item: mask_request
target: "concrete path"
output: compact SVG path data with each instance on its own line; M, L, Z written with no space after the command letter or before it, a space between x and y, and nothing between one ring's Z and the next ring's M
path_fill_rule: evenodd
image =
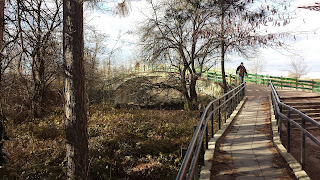
M268 87L252 85L247 85L247 93L248 99L241 112L235 120L233 126L222 141L223 143L220 145L220 149L231 156L232 167L234 168L231 179L248 180L252 179L256 180L273 179L290 179L285 173L286 170L280 167L278 162L279 156L275 157L275 151L272 145L270 134L271 130L269 111L269 107L268 96L270 92ZM227 170L219 172L220 176L216 176L217 179L230 179L231 174L226 172L231 170Z

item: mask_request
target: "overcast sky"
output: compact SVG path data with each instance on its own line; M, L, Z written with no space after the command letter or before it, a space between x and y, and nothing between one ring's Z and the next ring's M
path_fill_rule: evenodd
M279 28L275 28L271 26L266 27L270 31L275 31L286 32L284 31L296 32L296 40L288 39L286 41L290 48L290 52L278 48L274 49L270 48L260 50L260 54L256 57L263 60L265 64L262 74L277 75L288 76L289 64L289 59L303 59L308 66L309 73L305 77L320 79L320 11L312 11L305 9L297 9L296 7L303 5L310 5L315 3L311 0L295 0L290 7L296 9L296 18L291 20L290 24L284 27ZM135 33L137 26L141 20L149 11L144 0L139 1L131 1L131 11L129 17L116 17L111 11L107 12L85 10L85 19L87 23L94 26L100 31L110 36L108 42L105 44L110 48L112 48L118 38L119 34L122 35L121 40L117 45L121 48L122 52L118 52L118 56L117 60L114 64L119 65L128 62L128 58L134 58L137 53L137 49L138 37ZM248 70L250 67L250 60L239 57L229 57L230 61L226 63L226 69L234 69L243 61ZM110 3L107 5L111 10L114 5ZM127 33L128 31L134 33Z

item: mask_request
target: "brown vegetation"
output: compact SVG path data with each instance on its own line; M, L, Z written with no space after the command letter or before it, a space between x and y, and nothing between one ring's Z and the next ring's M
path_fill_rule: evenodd
M175 176L181 163L180 150L181 146L187 147L192 135L192 126L197 123L199 116L199 112L189 112L178 110L171 111L159 110L133 110L115 109L111 106L103 104L89 108L88 124L89 146L89 164L91 179L121 179L125 178L136 179L174 179ZM6 179L29 178L34 179L38 178L45 179L66 179L65 162L65 135L63 129L63 115L53 115L42 120L38 119L23 122L18 124L11 120L5 123L9 140L5 142L3 149L6 155L6 159L7 163L0 169L0 175Z

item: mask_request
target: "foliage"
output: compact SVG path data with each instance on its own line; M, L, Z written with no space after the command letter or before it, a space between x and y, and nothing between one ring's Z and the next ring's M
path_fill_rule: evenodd
M34 117L40 118L44 115L45 107L45 97L49 86L55 79L61 65L62 46L60 36L62 20L62 13L61 9L62 1L58 0L52 0L48 1L40 0L32 0L28 1L8 1L6 12L6 28L9 30L5 32L5 43L13 42L12 46L6 47L5 52L5 57L12 60L10 69L23 77L32 77L27 79L33 81L29 88L33 96L30 104L32 107Z
M63 132L62 117L51 116L43 120L37 119L27 122L19 124L14 123L14 121L10 120L6 122L6 131L9 138L3 145L3 151L6 155L6 163L0 172L0 173L4 179L40 179L62 179L65 177L63 164L65 155L64 144L64 137Z
M90 115L88 131L90 137L89 141L91 176L94 179L105 179L109 178L114 179L128 177L131 179L173 179L178 169L180 161L180 146L187 146L192 134L192 124L196 123L199 118L192 118L197 116L198 112L171 111L149 110L117 110L107 106L105 107L95 107L90 110ZM103 174L106 171L110 173Z
M311 6L303 6L297 8L302 8L311 10L316 11L320 11L320 3L315 2L315 5Z
M224 92L227 92L227 85L225 77L225 62L227 55L235 54L236 53L247 58L249 57L250 52L254 52L258 47L283 46L283 42L281 42L279 37L284 35L281 33L271 33L263 27L270 25L277 26L283 25L284 26L288 24L290 16L288 12L284 13L281 9L287 10L287 2L285 1L278 2L270 1L263 2L259 1L226 0L214 0L214 5L215 17L219 25L215 26L210 29L213 33L214 38L219 39L219 53L221 64L222 77L223 77Z
M4 73L3 76L2 83L5 84L5 88L1 92L2 96L1 96L3 103L2 107L5 115L8 119L12 119L17 123L30 120L32 117L32 108L31 104L33 96L32 95L32 80L28 77L22 77L15 73ZM62 105L62 97L58 94L62 92L60 91L62 82L58 80L55 81L47 87L47 91L45 95L44 106L45 115L51 115L49 114L61 111Z
M155 64L164 61L174 67L178 74L177 83L178 87L169 87L180 91L185 97L187 107L190 109L197 109L197 93L195 88L197 81L203 72L205 72L204 65L211 66L214 64L210 58L214 55L216 47L216 39L211 37L210 33L204 32L216 24L212 20L212 3L208 1L165 1L161 2L151 1L149 2L152 9L152 14L143 24L140 29L141 34L142 50L143 58L151 64Z
M131 110L117 109L105 104L101 104L96 106L92 106L89 111L88 122L90 175L92 179L174 179L181 162L180 151L180 147L187 147L192 135L192 125L196 125L199 116L199 112L153 110ZM6 163L0 172L4 179L65 179L65 150L63 125L62 121L63 117L55 115L42 120L36 119L32 121L17 124L10 120L6 123L6 127L9 140L5 142L3 150L6 154Z
M254 58L250 60L249 69L250 73L257 74L261 73L266 65L267 62L261 58Z
M290 60L289 66L290 64L289 74L290 72L289 76L295 78L301 78L301 76L306 75L309 70L308 66L307 65L303 60L304 59L300 59L298 58L292 57Z

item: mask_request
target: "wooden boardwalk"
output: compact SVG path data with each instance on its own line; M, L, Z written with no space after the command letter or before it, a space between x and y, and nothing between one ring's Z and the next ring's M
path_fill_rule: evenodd
M241 111L224 135L217 143L213 164L211 171L211 179L296 179L287 163L276 150L273 145L270 118L270 106L268 96L270 96L270 87L248 84L247 87L247 95L248 99ZM303 112L315 120L320 121L320 94L314 93L277 88L278 94L282 102L287 104ZM311 179L317 179L320 175L320 148L307 138L306 161L306 171ZM291 154L300 162L300 148L301 132L293 127L292 134ZM286 127L284 123L282 127L282 141L285 147L286 135ZM319 129L315 130L315 128L309 127L310 131L319 139L320 134ZM292 119L296 120L299 124L301 119L296 115L292 114Z
M273 146L272 141L272 137L268 96L270 92L269 88L264 86L254 85L249 84L247 87L247 94L248 99L240 113L224 136L219 140L221 141L217 143L219 147L216 150L215 157L213 162L211 179L234 179L245 180L250 179L254 180L275 179L293 179L289 171L288 173L286 162L281 159L279 154Z

